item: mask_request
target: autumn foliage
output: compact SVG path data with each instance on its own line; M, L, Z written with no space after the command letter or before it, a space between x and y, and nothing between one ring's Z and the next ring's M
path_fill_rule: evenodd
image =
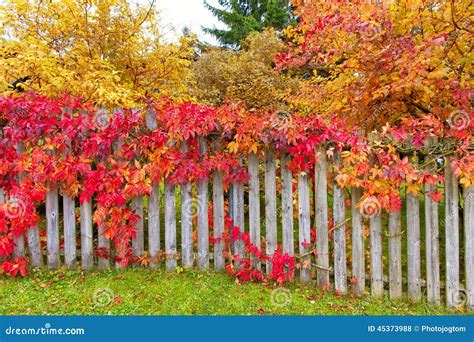
M150 195L153 184L164 181L177 185L208 179L216 171L223 171L225 185L247 182L246 159L249 153L260 153L271 145L277 156L284 151L291 155L289 166L296 177L302 172L314 175L314 167L322 156L314 152L321 147L326 151L331 165L336 152L342 156L341 167L331 166L330 174L341 188L361 187L366 190L359 204L361 211L401 210L401 189L417 195L425 184L435 185L443 181L444 163L451 160L461 184L467 187L474 184L474 157L472 153L472 131L474 127L468 57L471 52L465 47L472 39L470 28L462 17L468 2L443 3L436 11L423 1L400 1L389 6L354 2L296 1L299 24L286 30L290 40L287 51L276 55L277 70L299 81L299 92L282 99L282 88L273 99L281 99L283 111L265 102L261 105L242 102L254 89L224 86L216 92L241 95L217 101L208 98L205 105L181 94L180 76L188 76L188 48L185 41L182 46L152 45L156 48L145 55L146 33L132 47L116 39L90 42L92 31L75 31L60 19L44 34L56 43L59 36L69 38L54 46L54 54L46 41L31 50L24 41L2 41L1 60L2 87L33 69L32 79L24 85L25 93L7 91L0 98L0 119L2 130L0 149L0 187L5 193L5 203L0 205L0 266L5 274L26 275L27 260L13 256L14 238L25 234L28 229L38 229L40 207L50 189L57 189L80 203L93 202L95 227L112 242L115 261L125 266L133 260L130 243L135 235L138 216L128 205L133 197ZM237 260L229 251L227 271L242 281L261 280L263 276L248 259ZM269 278L278 283L293 279L294 259L278 252L273 256L274 273ZM243 240L249 253L265 250L250 244L247 234L237 235L230 225L223 239L229 242ZM112 21L109 25L131 25L117 28L119 33L135 27L145 13L141 10L122 24ZM260 65L266 73L260 80L283 80L277 75L270 77L266 66ZM93 21L92 28L107 35L107 27ZM250 55L242 54L235 59L246 66ZM444 194L436 191L429 195L439 202ZM102 9L96 15L112 16L113 11ZM115 5L124 10L128 8L124 2L116 0ZM209 146L204 154L199 145L204 141ZM27 9L20 8L7 14L11 16ZM151 75L158 75L148 85L145 81ZM162 85L164 90L160 96L154 90ZM299 78L301 72L310 72L309 77ZM40 24L48 15L41 11ZM70 15L60 12L67 20L73 20ZM51 4L51 11L63 11ZM31 28L17 27L17 33ZM108 58L96 53L105 50ZM72 39L73 35L82 35L80 40Z

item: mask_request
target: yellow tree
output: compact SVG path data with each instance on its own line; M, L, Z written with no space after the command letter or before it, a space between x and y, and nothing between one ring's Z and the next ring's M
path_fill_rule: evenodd
M160 95L178 97L186 92L186 81L189 74L189 57L192 52L189 46L189 39L184 38L177 44L165 43L159 32L157 13L154 0L146 5L124 0L69 0L55 1L27 0L7 0L0 9L1 34L0 45L0 86L3 93L11 91L13 87L34 91L52 96L64 93L83 96L85 100L89 100L104 106L136 106L139 99L144 96L149 97Z

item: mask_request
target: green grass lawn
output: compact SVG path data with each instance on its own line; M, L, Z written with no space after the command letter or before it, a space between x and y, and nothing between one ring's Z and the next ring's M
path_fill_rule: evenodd
M440 306L432 306L425 303L411 304L406 301L373 300L369 297L357 298L350 296L338 296L315 287L292 284L284 289L258 284L237 285L234 280L224 273L189 271L178 273L167 273L161 270L133 269L122 271L91 272L69 271L62 269L57 271L35 270L25 279L0 276L0 315L7 315L445 315L459 314L451 310Z

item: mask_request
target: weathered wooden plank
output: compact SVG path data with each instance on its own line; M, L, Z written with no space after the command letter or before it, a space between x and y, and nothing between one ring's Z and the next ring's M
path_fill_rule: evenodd
M362 295L365 290L365 248L363 224L363 220L360 211L356 206L359 202L362 196L362 188L353 188L351 196L352 218L352 267L353 289L354 294L358 295Z
M224 221L224 198L223 177L223 173L219 171L213 171L213 205L214 227L214 239L219 239L214 244L214 266L216 270L222 270L225 264L224 251L224 242L223 235L225 222Z
M277 247L277 222L276 199L276 170L274 149L268 147L265 151L265 175L264 179L265 183L265 220L266 242L266 254L270 259L274 254ZM266 270L267 274L272 273L272 264L270 260L266 260Z
M65 263L66 267L71 268L75 268L76 266L77 253L76 248L76 224L75 203L74 199L70 197L67 193L63 193L63 218L64 240L64 255ZM65 151L64 149L63 159L65 159L70 155L71 143L68 138L65 142L66 146ZM66 116L70 117L73 111L69 108L63 108L62 113L62 119Z
M28 242L28 246L30 257L30 263L32 267L41 267L43 264L43 257L41 251L39 232L38 226L34 226L27 229L27 233L26 231Z
M139 218L135 225L136 230L137 229L135 238L132 241L132 250L134 256L142 256L144 253L144 223L143 219L144 215L143 204L143 196L137 196L132 199L131 204L131 208Z
M410 193L407 196L407 254L408 258L407 262L408 266L408 296L411 301L419 301L421 298L421 266L420 243L420 208L418 196Z
M474 185L464 188L464 213L465 247L465 264L466 284L467 306L469 310L474 310Z
M81 252L82 268L87 270L93 268L93 234L92 211L92 203L84 201L80 206L80 210L81 240Z
M160 251L161 247L160 232L160 217L159 194L159 184L152 184L152 192L148 199L148 242L150 257L150 268L155 269L159 267L160 261ZM155 130L157 127L156 113L152 110L146 110L146 125L149 130Z
M52 189L47 192L46 197L46 219L47 241L47 252L48 268L53 269L60 267L60 250L59 227L59 212L58 193L58 189Z
M431 196L432 193L436 191L437 187L436 185L425 184L424 188L425 196L425 235L426 269L427 293L428 302L434 304L440 304L440 278L439 255L439 224L438 220L439 216L439 211L438 204ZM429 157L427 162L431 163L426 167L425 172L434 173L436 168L434 157ZM436 140L432 139L425 144L429 147L436 144Z
M198 234L198 267L201 269L205 269L209 268L209 229L208 206L208 181L209 180L205 179L198 182L197 196ZM200 153L204 156L207 152L207 144L205 138L200 138L199 141Z
M165 205L165 245L166 263L166 267L168 271L172 271L176 269L177 265L176 254L177 250L176 243L176 213L175 190L175 185L170 184L165 181L164 197Z
M104 228L105 227L100 227L98 231L98 247L101 251L101 255L104 251L110 255L110 240L107 238L103 236ZM98 261L98 266L100 270L104 270L110 267L110 258L109 258L105 256L99 256Z
M28 246L30 259L30 263L32 267L39 267L43 265L43 257L41 251L39 232L38 227L34 226L35 227L29 227L26 232L27 237L28 241ZM18 154L21 154L24 150L24 146L20 143L17 147ZM20 246L24 246L24 240L18 240L20 241L14 241ZM24 175L20 174L18 177L20 183ZM18 253L22 253L19 250Z
M239 227L239 237L245 230L245 224L244 201L244 185L240 183L233 183L233 217L234 227ZM235 243L235 254L239 256L239 260L236 261L236 266L238 267L240 263L239 262L244 256L245 248L244 244L242 240L237 240Z
M193 252L192 223L192 218L194 205L192 196L191 192L192 188L190 183L181 186L181 242L182 260L182 264L184 268L191 268L193 265L194 256Z
M329 247L328 224L328 195L327 178L328 174L327 165L327 158L326 151L322 146L318 150L317 162L315 166L315 209L317 245L316 243L317 261L318 266L317 273L317 284L320 286L329 285Z
M283 246L283 253L292 256L294 255L294 232L293 209L293 183L292 185L293 178L291 170L289 169L287 165L290 161L290 156L287 152L282 152L281 157L281 183L282 217L282 226L283 234L282 238Z
M249 225L250 239L252 244L259 249L261 248L260 233L260 194L259 171L259 160L258 155L254 153L250 153L248 159L248 170L250 175L249 186ZM253 264L257 269L261 269L261 263L255 255L252 255Z
M63 216L64 238L64 251L65 265L69 268L75 268L77 255L76 254L76 222L75 205L75 201L69 196L66 193L63 197Z
M402 296L402 266L401 243L401 212L399 211L389 213L389 228L388 226L389 242L388 246L389 254L389 295L391 299L400 299Z
M13 236L13 240L15 245L13 249L13 255L19 257L23 257L25 254L25 248L24 235L20 235L22 236ZM24 147L22 143L17 144L17 152L19 156L24 152ZM21 203L11 203L14 205L18 205L19 207L18 209L22 209L20 208L23 204ZM21 175L19 175L18 179L21 183ZM13 198L9 200L12 202ZM21 210L18 212L20 213Z
M157 126L156 114L154 110L147 110L146 113L146 125L149 130L154 130L156 129L158 125Z
M152 192L148 199L148 241L150 257L150 267L154 269L158 268L160 263L160 250L161 246L160 237L160 217L159 194L159 184L152 184Z
M445 174L445 221L446 253L446 299L448 307L455 307L459 305L459 276L459 214L458 191L458 181L455 175L451 160L448 156L446 159Z
M301 268L300 269L300 281L303 283L308 283L311 279L311 250L308 246L311 244L310 227L310 202L309 179L308 175L305 173L300 173L298 180L298 201L299 223L299 248Z
M25 254L25 250L24 235L19 235L21 236L13 236L13 240L15 244L15 245L13 248L13 255L17 257L23 257Z
M382 258L383 254L382 247L382 230L381 213L379 212L372 216L369 223L370 227L370 247L371 261L370 265L371 271L371 293L373 297L378 298L382 298L384 293L383 272L383 262Z
M333 215L335 231L334 232L334 273L335 289L343 294L347 292L347 280L346 269L347 265L346 256L346 240L345 207L344 191L334 179L333 192ZM341 167L342 163L340 151L336 150L334 153L334 163L336 167Z

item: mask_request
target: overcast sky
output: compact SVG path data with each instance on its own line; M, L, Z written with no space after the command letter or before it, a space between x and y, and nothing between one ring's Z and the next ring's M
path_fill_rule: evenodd
M170 31L165 32L166 39L173 39L180 34L184 27L189 27L195 33L199 35L200 39L212 43L216 43L215 39L211 36L204 34L201 28L202 26L211 27L215 26L221 28L223 27L223 24L218 22L211 12L204 7L203 0L157 0L157 6L161 13L160 17L162 22L165 26L170 26L174 28L174 32ZM216 4L217 0L209 0L209 4Z

